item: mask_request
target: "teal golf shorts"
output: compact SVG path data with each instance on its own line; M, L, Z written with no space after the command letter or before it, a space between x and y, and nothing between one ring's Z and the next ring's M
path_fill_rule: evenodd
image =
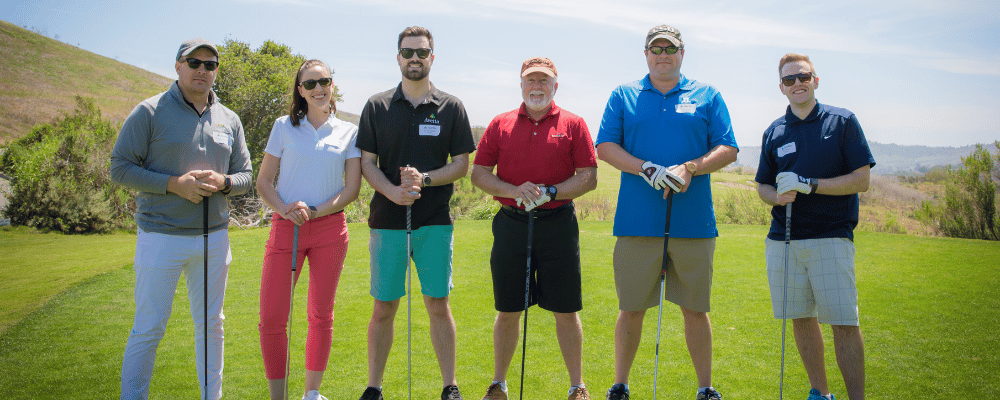
M429 225L412 231L411 238L413 258L422 294L436 299L448 296L453 286L452 277L453 225ZM370 240L371 295L376 299L382 301L392 301L400 298L406 294L406 270L409 264L406 255L406 246L407 234L405 230L371 229Z

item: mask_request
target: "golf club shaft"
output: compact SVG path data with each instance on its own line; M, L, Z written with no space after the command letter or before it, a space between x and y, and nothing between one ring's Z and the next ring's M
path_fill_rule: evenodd
M299 226L294 224L292 248L292 261L290 285L289 308L289 313L287 327L286 354L285 389L284 399L288 400L288 390L289 384L288 380L290 367L290 347L293 309L294 301L295 277L297 269L297 250L299 238Z
M782 344L779 389L779 400L783 400L783 383L785 354L786 332L786 324L787 320L786 316L787 296L788 267L789 259L789 251L791 232L792 203L786 203L785 238L785 247L783 275L783 282L782 323Z
M531 266L531 260L534 222L534 210L530 210L528 214L527 254L525 289L525 301L523 327L522 350L521 375L520 380L519 398L523 400L524 375L525 369L526 349L528 310L530 303L530 288Z
M204 341L203 345L204 357L204 397L208 398L208 304L207 306L208 299L208 235L209 197L203 197L203 251L204 266L203 273L203 321Z
M662 264L660 277L661 289L659 299L658 321L657 330L657 337L655 350L654 369L653 392L653 400L656 400L656 394L658 371L658 361L662 320L662 313L665 294L665 277L668 259L668 249L670 225L673 193L671 189L667 196L667 208L665 216L665 225L664 240Z
M412 250L411 245L411 227L412 215L411 206L407 206L406 211L407 241L406 258L407 280L407 309L408 351L408 391L409 399L412 399L412 311L411 299L412 283L411 267L410 267Z

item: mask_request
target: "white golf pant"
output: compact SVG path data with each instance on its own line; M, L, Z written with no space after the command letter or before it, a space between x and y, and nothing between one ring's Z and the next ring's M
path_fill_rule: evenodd
M181 272L185 275L190 311L194 324L197 375L202 393L200 398L213 400L221 398L224 342L222 307L231 255L227 229L209 233L208 288L208 323L210 340L208 348L209 382L207 394L204 389L204 339L205 331L203 313L204 236L178 236L145 232L139 229L134 262L136 307L133 326L125 349L121 377L121 399L148 399L157 347L164 334L168 319L171 313L176 288Z

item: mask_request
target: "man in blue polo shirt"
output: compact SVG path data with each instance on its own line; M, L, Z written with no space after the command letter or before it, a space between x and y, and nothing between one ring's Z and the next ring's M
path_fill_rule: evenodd
M759 197L772 207L772 224L766 240L766 260L773 310L776 318L792 318L796 343L811 384L809 400L834 399L828 388L824 363L823 339L819 322L832 325L837 359L851 400L863 399L865 382L863 341L859 326L857 291L855 285L853 231L859 220L859 193L868 190L870 171L875 162L856 116L849 110L818 104L814 94L819 79L808 56L789 53L779 61L780 91L790 100L785 115L773 122L764 133L757 177ZM794 202L787 270L788 296L785 304L785 248L784 244L786 204Z
M726 105L718 91L712 86L686 78L679 72L685 52L681 33L674 27L663 25L651 28L646 37L644 51L649 71L646 78L619 86L612 94L607 104L596 143L598 157L622 171L613 235L617 237L613 260L620 311L615 328L615 383L606 395L609 400L628 399L628 376L641 339L641 328L646 310L659 304L659 285L663 259L663 231L666 220L668 191L674 191L666 280L666 299L680 306L684 318L687 343L698 381L697 399L721 399L711 384L712 337L709 317L712 264L717 232L713 208L709 174L735 161L738 150Z

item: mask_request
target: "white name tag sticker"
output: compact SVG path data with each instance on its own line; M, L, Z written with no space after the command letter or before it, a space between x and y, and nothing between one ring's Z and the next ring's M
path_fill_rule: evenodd
M779 158L792 153L796 152L796 149L795 142L790 142L785 145L781 146L777 151L777 155Z
M213 139L216 143L223 144L228 146L232 146L233 137L226 131L217 131L212 132Z
M696 104L690 103L683 103L675 105L676 113L683 113L692 114L696 112Z
M440 133L440 129L441 129L440 125L421 124L419 127L419 136L438 136Z

